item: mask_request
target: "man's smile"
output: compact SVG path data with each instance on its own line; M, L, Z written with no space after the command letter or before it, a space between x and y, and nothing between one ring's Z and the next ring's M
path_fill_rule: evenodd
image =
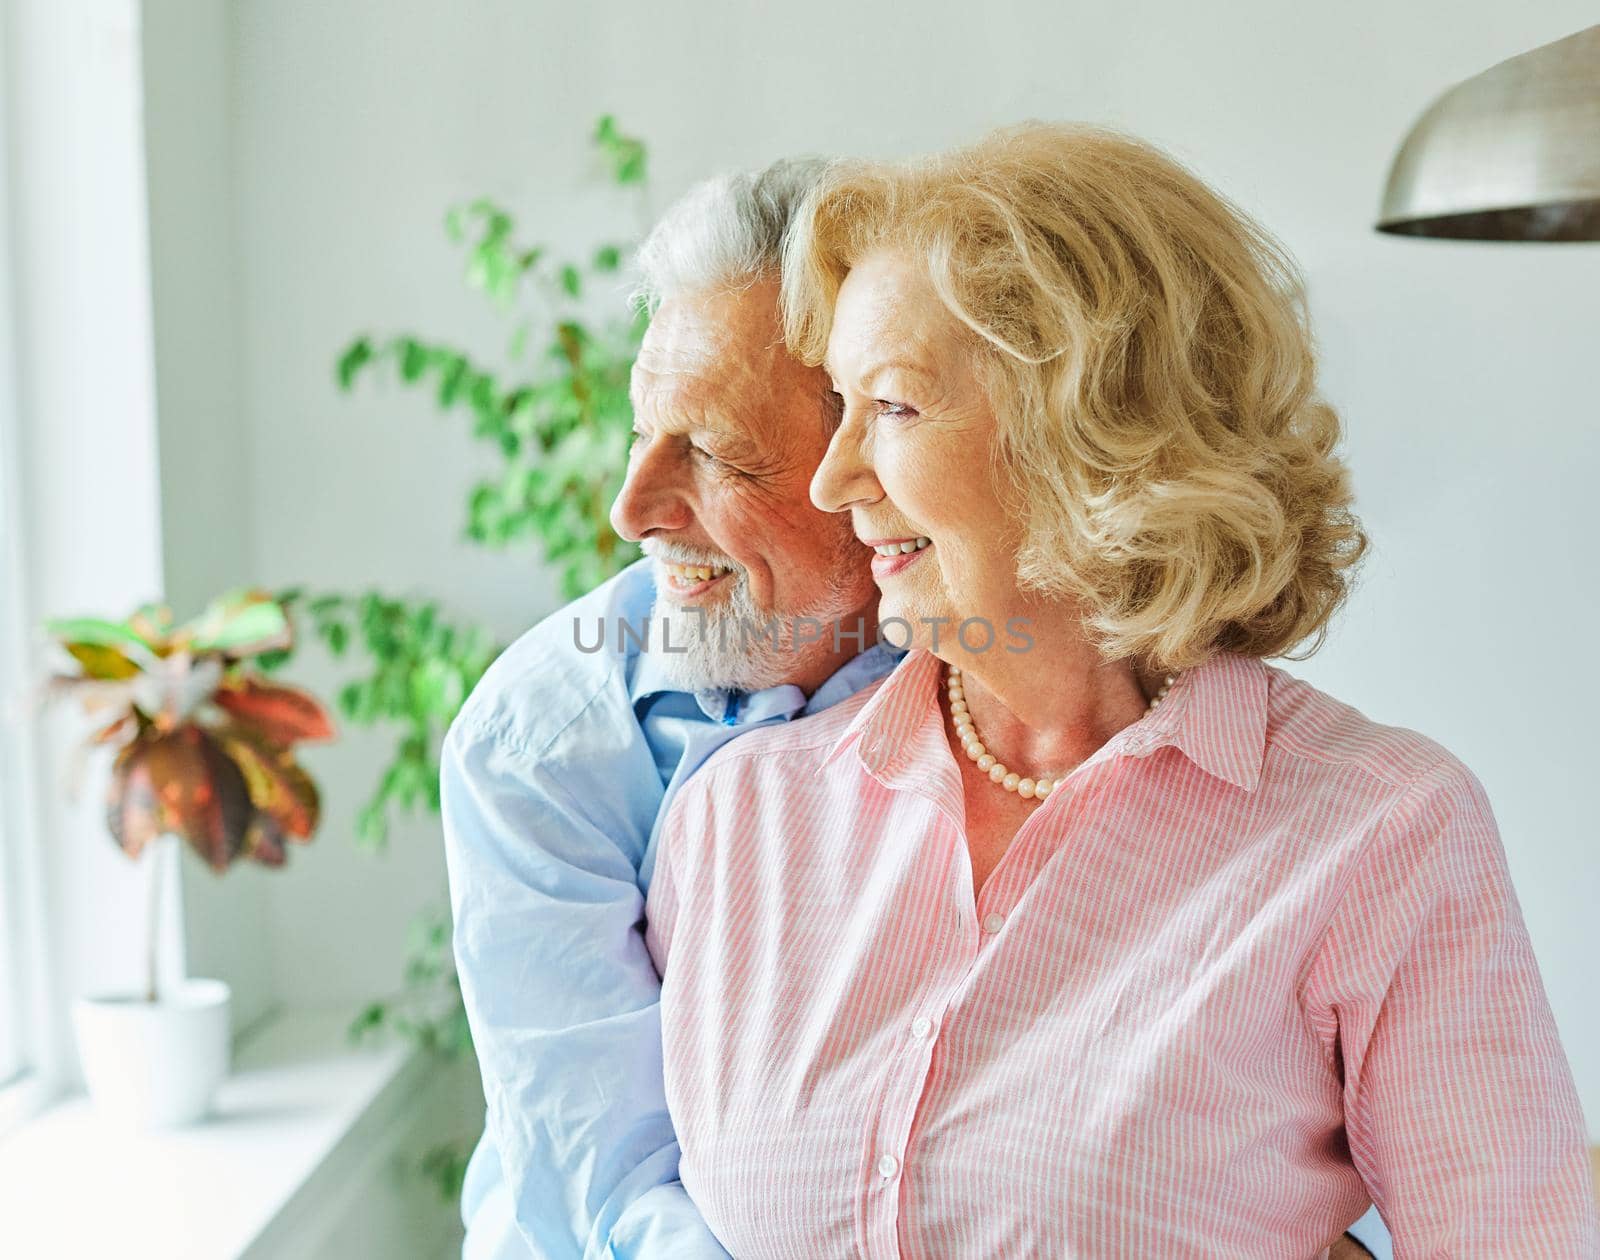
M691 598L701 595L733 573L732 567L717 564L695 565L672 563L661 561L658 566L665 577L664 588L672 595L679 598Z

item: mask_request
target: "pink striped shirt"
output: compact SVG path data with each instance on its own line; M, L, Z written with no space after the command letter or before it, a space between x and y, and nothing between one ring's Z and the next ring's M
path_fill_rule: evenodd
M1458 760L1419 733L1380 725L1278 668L1228 654L1181 676L1161 708L1115 735L1033 812L974 901L959 771L945 736L937 659L916 651L883 683L815 717L749 735L720 751L678 795L665 821L646 938L661 973L666 1092L682 1146L682 1182L733 1257L1315 1257L1374 1201L1390 1226L1398 1257L1592 1257L1600 1254L1583 1119L1481 784Z

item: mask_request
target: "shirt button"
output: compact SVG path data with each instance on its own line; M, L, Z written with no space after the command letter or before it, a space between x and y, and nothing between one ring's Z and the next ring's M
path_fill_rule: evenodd
M996 912L986 916L983 922L983 930L988 934L993 935L999 933L1005 921L1005 916Z
M933 1031L933 1022L925 1016L914 1021L911 1031L917 1040L926 1040Z
M885 1179L892 1179L899 1170L899 1162L893 1155L885 1154L878 1161L877 1168L881 1176Z

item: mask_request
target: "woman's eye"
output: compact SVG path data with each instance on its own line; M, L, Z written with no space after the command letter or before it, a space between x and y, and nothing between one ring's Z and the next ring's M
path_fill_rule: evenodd
M881 399L876 399L874 403L880 415L884 415L899 419L907 419L917 417L917 411L908 405Z

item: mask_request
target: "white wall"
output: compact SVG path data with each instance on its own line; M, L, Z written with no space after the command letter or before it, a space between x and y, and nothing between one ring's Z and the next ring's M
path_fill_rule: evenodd
M438 229L446 205L483 192L505 199L555 240L592 235L597 208L585 138L597 114L610 110L652 144L657 205L708 172L798 152L907 153L969 139L991 125L1032 116L1116 122L1171 148L1279 233L1305 264L1325 354L1327 392L1345 413L1361 508L1378 545L1364 585L1324 653L1291 669L1381 720L1418 728L1452 747L1486 782L1593 1133L1600 1136L1600 1010L1592 999L1600 861L1584 797L1598 745L1586 721L1600 694L1584 650L1599 613L1584 504L1600 473L1600 407L1593 367L1600 246L1503 248L1385 239L1370 230L1388 161L1413 118L1448 83L1595 20L1584 0L1547 0L1535 9L1486 2L1196 5L1175 0L1086 5L1037 0L952 5L823 0L779 7L745 3L552 5L486 0L446 5L408 0L242 0L232 9L234 221L253 568L261 580L433 591L511 634L553 606L552 587L527 549L496 558L457 542L466 485L484 461L459 425L404 394L339 399L330 378L333 355L356 330L438 332L494 352L498 328L458 283L459 265ZM329 794L328 826L267 893L277 986L290 1001L362 996L391 984L402 924L440 885L438 846L429 824L400 837L386 863L355 853L349 824L378 760L365 736L315 758Z

